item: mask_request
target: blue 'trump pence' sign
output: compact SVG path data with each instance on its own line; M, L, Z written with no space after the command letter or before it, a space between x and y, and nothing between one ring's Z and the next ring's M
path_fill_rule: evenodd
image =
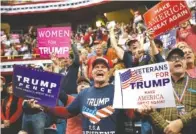
M24 67L22 66L16 65L14 66L13 85L14 93L16 96L30 99L34 99L38 101L38 104L40 104L44 106L52 107L56 106L57 101L59 93L59 89L62 76L62 75L51 73L36 69Z

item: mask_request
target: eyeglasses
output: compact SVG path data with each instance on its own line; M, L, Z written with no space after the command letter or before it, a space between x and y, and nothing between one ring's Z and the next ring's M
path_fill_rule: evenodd
M184 57L180 56L172 56L167 60L172 62L180 60L184 60Z

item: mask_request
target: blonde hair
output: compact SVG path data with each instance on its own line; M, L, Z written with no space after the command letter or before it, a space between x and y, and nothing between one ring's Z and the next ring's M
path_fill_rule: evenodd
M183 49L187 47L189 47L187 43L182 41L181 41L176 44L176 48ZM179 47L182 45L184 45L184 48Z
M183 50L186 49L190 49L194 55L194 65L196 65L196 54L192 48L188 46L186 47L182 50L184 52Z

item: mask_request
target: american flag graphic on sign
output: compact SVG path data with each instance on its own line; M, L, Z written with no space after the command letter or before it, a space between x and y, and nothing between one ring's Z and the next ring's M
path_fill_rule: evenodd
M142 75L137 73L136 71L131 71L129 68L128 70L121 74L120 73L121 88L124 89L128 88L130 85L130 83L135 83L136 82L143 81Z
M85 111L82 111L82 114L86 117L88 118L91 123L96 124L103 118L105 118L113 114L115 110L113 110L115 109L111 107L113 106L108 106L101 109L96 111L95 114Z

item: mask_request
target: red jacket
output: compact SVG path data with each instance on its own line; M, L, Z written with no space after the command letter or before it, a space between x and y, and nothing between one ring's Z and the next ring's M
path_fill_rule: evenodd
M18 120L22 113L22 105L23 99L21 98L19 98L13 95L11 95L9 96L2 101L1 110L1 118L2 122L4 120L9 120L10 122L10 124L12 124L16 122Z
M177 41L183 41L187 43L193 50L195 53L196 51L196 26L190 26L192 27L188 27L185 29L179 28L179 30L177 32Z

